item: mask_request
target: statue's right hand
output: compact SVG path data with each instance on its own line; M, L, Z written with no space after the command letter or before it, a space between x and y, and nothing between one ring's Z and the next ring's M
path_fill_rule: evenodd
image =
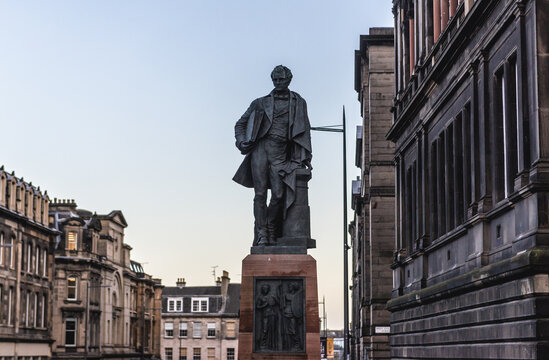
M244 154L248 153L253 147L253 143L248 141L242 141L237 145L240 151Z

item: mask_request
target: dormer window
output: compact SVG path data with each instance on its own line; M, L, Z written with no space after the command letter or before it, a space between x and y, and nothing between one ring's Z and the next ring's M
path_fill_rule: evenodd
M168 300L168 312L182 312L182 302L183 304L182 298L171 298L169 299Z
M77 233L73 231L69 231L68 233L67 231L67 240L66 249L70 251L76 251L77 249Z
M208 312L208 298L192 298L192 312Z

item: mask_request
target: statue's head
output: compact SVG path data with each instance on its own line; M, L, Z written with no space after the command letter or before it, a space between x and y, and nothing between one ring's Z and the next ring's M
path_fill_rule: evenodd
M263 284L261 287L261 292L263 295L267 295L268 294L270 290L270 286L267 284Z
M289 68L282 65L277 65L273 70L271 74L271 78L276 91L283 91L287 90L293 76Z

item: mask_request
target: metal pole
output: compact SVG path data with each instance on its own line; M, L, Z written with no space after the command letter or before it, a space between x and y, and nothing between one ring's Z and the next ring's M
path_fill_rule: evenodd
M348 293L348 258L347 227L347 171L346 148L346 126L345 109L343 105L343 178L343 206L344 224L343 229L344 275L344 359L347 360L349 353L349 316Z
M85 352L84 359L88 359L88 338L89 308L89 287L90 289L89 282L89 278L86 284L86 304L85 325Z

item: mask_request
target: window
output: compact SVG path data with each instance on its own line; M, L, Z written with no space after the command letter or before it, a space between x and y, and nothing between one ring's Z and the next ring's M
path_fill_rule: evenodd
M46 327L45 320L46 310L45 305L47 301L46 295L44 295L42 296L41 309L41 328L45 328Z
M10 242L5 245L9 245L10 246L6 246L6 256L7 262L9 265L9 267L13 269L15 264L14 263L14 256L15 250L14 252L13 246L15 243L15 239L16 238L12 237L10 238Z
M202 323L200 322L194 322L193 325L193 338L201 338L202 336Z
M187 322L180 322L179 325L179 337L187 337L188 335L188 326Z
M215 360L215 348L213 348L211 347L207 349L207 359L210 360Z
M44 277L47 276L47 252L44 248L43 255L43 261L42 266L43 266L42 270L42 274Z
M208 298L192 298L192 312L207 312L208 310Z
M235 338L236 336L236 323L234 322L230 322L226 323L226 337L231 338Z
M200 360L201 358L201 349L199 348L193 348L193 360Z
M65 322L65 345L68 346L76 346L76 319L74 318L67 318Z
M168 299L168 312L182 312L182 298L170 298L172 299Z
M235 360L235 349L233 348L227 348L227 352L226 359L229 360Z
M214 322L211 322L207 323L207 336L210 337L215 337L216 335L216 323Z
M165 325L165 337L173 337L173 322L166 322Z
M13 321L12 312L12 305L13 289L11 286L9 290L8 301L8 325L12 325L13 324L12 319Z
M77 250L77 233L72 231L69 231L67 234L67 240L66 249L69 250L73 250L71 251Z
M4 249L5 245L4 240L4 234L2 233L0 233L0 265L3 265L4 263Z
M165 348L165 359L168 360L172 360L173 358L173 349L171 348Z
M67 278L67 299L70 300L76 300L77 298L77 278L73 276L71 276Z
M180 353L179 360L187 360L187 348L180 348Z
M37 314L38 308L38 293L34 293L34 299L33 306L34 304L33 321L33 327L36 328L38 324L38 318Z
M35 263L34 271L38 276L40 269L40 249L37 245L36 247L35 256Z
M25 322L25 327L28 327L29 325L29 319L30 301L30 292L27 291L26 295L25 308L25 319L24 324Z
M28 273L31 273L32 267L32 247L31 243L28 243L27 248L27 267L26 269Z

